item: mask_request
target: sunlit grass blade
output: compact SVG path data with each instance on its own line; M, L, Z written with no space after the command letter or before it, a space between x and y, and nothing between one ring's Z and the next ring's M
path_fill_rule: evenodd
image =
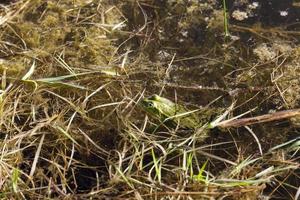
M35 62L34 60L30 68L27 73L23 76L21 80L26 80L30 77L32 77L30 76L34 73L35 67Z
M300 145L300 137L298 137L293 139L292 139L286 142L276 146L270 149L269 148L269 152L271 152L275 151L279 149L287 148L289 151L293 151L294 150L299 149Z
M202 166L200 170L199 171L198 175L193 176L194 180L202 182L206 182L206 177L204 176L204 172L208 162L208 159Z
M120 75L116 71L110 70L112 71L106 70L102 70L100 71L84 72L82 73L72 74L54 77L42 78L34 80L31 80L39 83L48 84L56 86L65 86L75 88L75 89L88 90L86 87L71 83L65 82L64 81L71 79L77 79L81 77L82 76L84 76L96 74L103 74L111 76L118 76Z
M82 73L72 74L60 76L54 77L42 78L34 80L36 81L43 82L54 83L52 82L57 82L69 79L78 78L78 77L88 75L96 73L94 72L86 72Z
M300 138L297 138L295 141L295 143L294 141L290 147L288 147L288 151L299 151L300 149Z

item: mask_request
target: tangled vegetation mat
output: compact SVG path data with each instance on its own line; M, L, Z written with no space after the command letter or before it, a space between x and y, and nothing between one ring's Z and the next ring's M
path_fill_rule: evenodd
M0 71L1 75L0 106L0 199L7 199L248 199L300 199L299 154L300 142L300 119L299 115L300 101L300 5L296 1L256 0L63 0L0 0ZM185 112L178 113L189 120L192 116L201 122L200 126L180 123L179 117L163 109L178 109L174 107L184 108ZM217 121L221 123L249 118L251 123L240 122L238 126L231 125L211 128L206 125ZM154 102L154 93L168 100ZM277 117L279 110L288 115ZM142 108L140 101L150 103ZM277 120L261 120L271 116Z

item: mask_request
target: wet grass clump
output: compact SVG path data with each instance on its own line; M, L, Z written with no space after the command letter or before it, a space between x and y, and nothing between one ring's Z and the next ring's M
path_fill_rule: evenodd
M286 21L280 5L273 3L279 14L277 23L271 23L262 15L270 4L244 1L238 4L231 1L225 1L229 13L225 16L223 2L211 0L197 2L191 1L109 1L64 0L60 1L20 0L0 3L0 69L1 77L0 100L0 197L6 199L67 198L74 199L101 198L132 199L211 199L226 198L230 199L299 198L299 92L299 54L298 27L289 16ZM183 107L185 111L169 116L162 105L158 116L154 116L140 107L141 99L157 94L174 102L175 107ZM201 121L201 125L193 127L180 125L180 115L187 119L193 115ZM299 12L297 5L286 3L293 16ZM228 17L226 22L228 30L224 33L224 16ZM276 12L271 15L276 20Z

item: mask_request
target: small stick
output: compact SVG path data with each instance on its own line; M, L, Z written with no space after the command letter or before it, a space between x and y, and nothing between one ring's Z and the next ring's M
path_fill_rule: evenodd
M223 121L217 124L216 127L226 128L233 127L238 127L250 125L254 124L267 122L280 120L289 118L294 117L298 115L300 115L300 109L291 109L293 110L288 110L280 111L268 114L266 114L258 116L246 118L236 119L231 119Z

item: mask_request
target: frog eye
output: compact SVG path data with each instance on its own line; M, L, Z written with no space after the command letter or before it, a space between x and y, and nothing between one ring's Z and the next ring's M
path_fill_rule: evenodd
M152 102L148 102L148 106L150 107L154 107L154 103Z

